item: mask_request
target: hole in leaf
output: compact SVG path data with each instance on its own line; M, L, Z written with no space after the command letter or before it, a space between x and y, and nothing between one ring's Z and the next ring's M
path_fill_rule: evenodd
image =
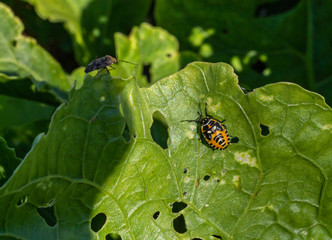
M106 235L105 238L107 240L121 240L122 239L120 235L115 233L110 233Z
M181 234L185 233L187 231L184 217L181 213L181 215L177 217L177 218L173 220L173 226L175 230L176 231Z
M28 196L24 196L20 198L17 202L17 206L19 207L25 204L28 200Z
M181 211L182 210L187 207L187 204L186 204L182 202L174 202L172 205L172 211L173 213L177 213Z
M205 175L203 179L206 181L208 181L210 179L210 175L206 174L208 175Z
M127 124L127 122L125 126L125 127L122 133L122 136L127 143L130 141L130 133L129 128Z
M211 235L215 238L222 239L222 237L218 235Z
M48 225L52 227L56 225L57 221L57 220L54 214L54 206L49 206L51 207L43 207L37 208L37 211L39 215L43 218ZM51 202L52 204L52 201Z
M255 71L260 74L263 74L264 70L267 68L267 64L259 59L257 59L251 66L251 68Z
M17 43L17 40L12 40L11 43L13 47L16 47Z
M104 213L98 213L91 221L91 229L95 232L97 232L105 225L107 217L106 216Z
M288 11L295 7L300 1L301 0L278 0L280 1L276 1L269 3L265 3L257 6L256 9L255 13L255 17L266 17L283 13Z
M168 57L169 59L172 55L169 53L165 55Z
M151 127L151 134L154 141L164 149L167 149L168 130L168 126L164 117L159 111L155 111L153 115L153 123Z
M269 128L268 126L261 124L260 125L261 131L261 135L264 136L266 136L270 133Z
M156 220L159 216L160 215L160 211L158 211L153 214L153 218Z
M220 179L216 179L216 180L219 184L220 180Z
M183 172L185 175L188 171L188 169L186 168L184 168Z
M237 137L232 137L231 141L232 145L234 143L238 143L239 142L239 138Z
M151 64L147 64L149 65L143 65L143 73L147 78L147 82L150 83L151 83L151 76L150 72Z

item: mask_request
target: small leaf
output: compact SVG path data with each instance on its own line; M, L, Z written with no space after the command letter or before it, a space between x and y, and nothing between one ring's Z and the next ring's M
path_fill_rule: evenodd
M13 149L8 148L6 141L1 137L0 138L0 187L7 181L12 174L16 168L21 162L21 159L17 158Z
M178 43L176 38L161 28L153 27L149 24L143 23L138 27L134 27L128 38L120 33L115 34L115 40L117 52L120 59L129 61L138 64L138 69L134 69L132 65L125 63L121 63L120 66L119 71L115 70L113 75L120 76L129 76L132 74L133 70L138 72L137 76L140 86L148 86L159 80L176 72L180 68L180 64L178 48ZM143 72L141 71L143 66Z

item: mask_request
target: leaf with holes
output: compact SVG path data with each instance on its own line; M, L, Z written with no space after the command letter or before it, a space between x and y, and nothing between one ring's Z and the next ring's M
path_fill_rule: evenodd
M148 88L140 88L134 78L128 80L112 79L102 71L94 78L87 75L82 89L70 91L68 104L60 106L54 115L48 133L42 136L9 181L0 190L0 216L1 235L29 239L75 239L78 235L83 239L110 239L114 238L131 239L268 239L272 238L285 239L298 238L331 239L332 223L332 185L329 181L332 171L332 112L321 96L289 83L270 84L245 95L239 87L237 77L229 65L221 63L216 64L196 62L177 73L159 81ZM230 135L237 139L225 150L215 151L204 143L197 123L181 121L198 118L197 111L203 112L207 103L207 113L220 120L226 119L225 123ZM155 114L162 115L168 128L168 138L163 149L152 136L152 127ZM158 138L163 138L166 134L160 134Z

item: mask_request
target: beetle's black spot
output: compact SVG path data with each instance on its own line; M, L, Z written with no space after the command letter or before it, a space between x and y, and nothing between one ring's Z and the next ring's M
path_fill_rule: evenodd
M110 233L105 236L105 240L121 240L122 239L120 235L115 233Z
M45 207L43 207L37 208L37 213L44 219L47 224L51 227L55 226L57 224L57 220L54 214L54 205L52 205L54 202L53 200L48 204L53 206Z
M206 181L208 181L210 179L210 175L205 175L203 179Z
M181 215L177 217L177 218L173 220L173 227L175 230L176 231L181 234L185 233L187 231L184 217L181 213Z
M182 210L187 207L187 204L182 202L174 202L172 205L172 211L173 213L177 213L181 211Z
M169 136L168 133L168 126L166 121L163 115L158 111L155 111L153 115L153 123L150 130L151 132L152 137L155 142L164 149L167 149L167 141Z
M169 59L172 55L169 53L165 55L168 57Z
M255 17L261 18L284 13L296 7L296 5L301 1L299 0L288 0L287 2L282 0L278 0L280 1L276 1L262 4L257 6L255 12Z
M269 128L269 127L261 123L260 126L261 130L261 134L262 136L266 136L270 133Z
M191 239L194 240L203 240L200 238L194 237L196 238Z
M97 232L105 225L107 217L106 216L104 213L98 213L91 221L91 229L95 232Z
M153 217L155 220L158 219L159 215L160 215L160 211L158 211L154 213L153 216Z

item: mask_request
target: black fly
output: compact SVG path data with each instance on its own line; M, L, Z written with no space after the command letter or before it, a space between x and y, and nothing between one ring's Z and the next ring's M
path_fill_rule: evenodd
M103 68L104 68L109 72L107 68L109 66L114 69L116 69L112 66L111 65L118 62L115 58L109 55L106 55L106 56L99 58L96 59L89 63L85 70L85 73L89 73L89 72Z
M85 70L85 73L88 73L92 71L104 68L106 69L109 74L109 71L107 67L111 67L113 69L117 69L114 67L110 65L112 65L119 62L124 62L129 63L134 65L138 65L136 64L122 60L118 60L115 58L109 55L106 55L106 56L99 58L96 59L89 63Z

